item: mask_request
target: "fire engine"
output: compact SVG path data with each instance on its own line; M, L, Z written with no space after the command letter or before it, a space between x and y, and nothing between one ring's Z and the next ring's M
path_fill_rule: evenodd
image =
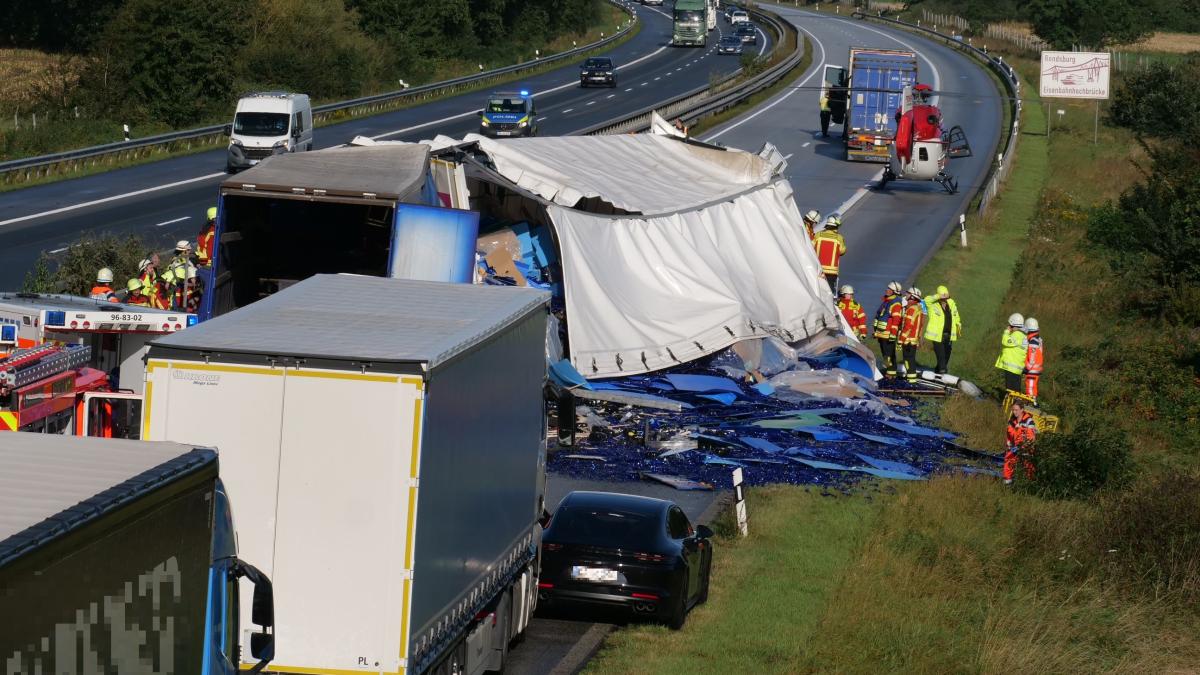
M17 293L0 293L0 431L29 431L97 436L140 437L144 371L142 360L149 342L158 336L175 332L196 324L195 314L99 301L79 296Z
M939 108L928 102L933 90L927 85L904 86L895 142L891 145L889 163L884 171L878 187L883 188L889 181L899 179L935 181L951 194L957 192L957 181L946 172L947 160L971 156L971 149L964 132L959 125L944 131L942 125L942 116Z

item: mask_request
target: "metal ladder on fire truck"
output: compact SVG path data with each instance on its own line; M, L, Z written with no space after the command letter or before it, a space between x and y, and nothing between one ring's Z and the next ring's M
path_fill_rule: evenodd
M67 371L83 367L90 361L91 347L87 345L66 345L48 344L30 348L17 350L5 358L0 359L0 430L17 430L19 423L15 410L7 410L4 403L11 393L25 386Z

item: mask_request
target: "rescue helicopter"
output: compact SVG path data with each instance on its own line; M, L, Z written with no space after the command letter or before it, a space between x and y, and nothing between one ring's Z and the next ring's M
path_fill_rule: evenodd
M891 180L928 180L938 183L950 194L957 192L958 182L945 170L949 160L971 156L972 152L965 133L961 127L956 125L947 130L943 130L941 110L929 102L934 90L927 84L904 85L901 101L901 108L896 112L897 126L894 142L890 144L890 157L877 188L883 188Z

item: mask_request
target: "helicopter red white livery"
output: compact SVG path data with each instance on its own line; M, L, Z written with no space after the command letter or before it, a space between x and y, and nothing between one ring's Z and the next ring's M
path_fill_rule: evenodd
M941 110L929 102L933 89L925 84L905 85L903 90L901 108L897 113L897 129L894 141L891 145L889 162L877 187L882 188L891 180L926 180L936 182L951 194L957 192L957 181L945 171L948 160L971 156L972 152L964 131L959 125L943 131Z

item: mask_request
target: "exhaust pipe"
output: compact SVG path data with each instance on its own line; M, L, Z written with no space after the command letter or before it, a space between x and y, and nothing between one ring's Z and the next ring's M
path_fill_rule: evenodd
M638 613L653 613L656 608L654 604L650 603L636 603L634 606L634 611Z

